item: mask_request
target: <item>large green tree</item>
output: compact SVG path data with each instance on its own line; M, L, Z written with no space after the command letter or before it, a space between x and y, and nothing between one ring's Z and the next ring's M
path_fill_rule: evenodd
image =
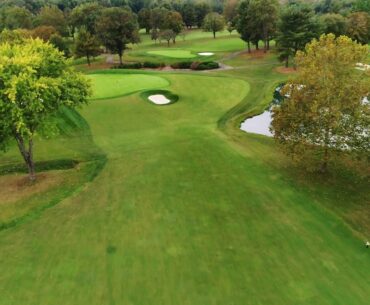
M101 53L100 44L96 36L92 34L84 28L81 28L78 33L77 37L75 41L74 52L74 54L76 58L85 57L89 66L90 66L91 62L91 57L95 57L99 55Z
M289 65L289 58L293 57L298 50L303 50L306 44L314 38L318 37L320 33L320 27L314 16L312 9L306 5L294 4L288 6L282 11L280 21L278 24L278 28L276 40L280 59L285 61L286 67Z
M236 29L240 35L242 40L246 42L247 44L249 54L251 51L251 47L250 45L253 38L254 33L253 22L254 17L250 9L250 0L243 0L239 5L238 9L238 13L236 21Z
M83 76L69 67L62 53L57 50L50 44L38 39L26 39L20 44L13 44L5 43L0 46L0 55L1 61L0 72L1 78L0 101L0 145L2 149L6 149L11 139L15 139L21 154L28 168L30 180L35 180L35 170L33 149L34 145L34 139L37 133L47 134L50 126L50 117L56 114L61 106L75 107L86 103L90 92L89 84Z
M323 30L325 34L333 33L334 35L338 36L346 34L346 29L347 23L346 18L339 14L329 13L331 14L325 14L321 16L320 15L320 20Z
M253 17L252 21L254 24L255 31L260 32L260 36L264 43L264 50L269 49L269 43L276 31L277 23L278 22L279 4L277 0L251 0L250 5L250 10L252 11Z
M356 63L364 61L368 55L368 48L357 43L345 36L336 37L332 34L324 35L318 40L314 39L304 50L297 53L298 76L287 83L281 92L286 97L281 105L273 108L273 115L272 128L275 140L280 144L284 151L298 160L304 165L315 165L319 162L321 171L326 172L332 153L347 153L351 155L368 155L370 151L370 104L363 101L370 93L370 77L364 77L364 72L359 71L354 68Z
M171 11L169 11L162 25L163 30L164 30L168 29L173 31L174 35L173 37L173 41L175 44L176 37L183 29L183 20L181 14L177 12Z
M35 21L36 25L41 26L51 26L55 28L60 34L64 35L68 34L67 21L62 11L56 6L44 6L40 11Z
M86 3L78 6L73 9L69 17L69 22L72 28L80 28L84 27L88 32L92 34L96 34L96 25L97 21L101 14L103 7L97 3Z
M139 11L138 16L138 21L140 28L144 28L146 32L146 34L149 34L151 29L151 21L150 23L151 15L151 10L147 8L143 8Z
M203 27L205 31L211 32L213 33L213 37L216 38L216 33L223 30L225 26L225 20L223 16L218 13L214 12L213 12L206 15L204 20Z
M4 9L1 14L0 29L2 28L6 28L11 30L16 29L22 28L24 29L28 29L32 27L33 16L30 11L23 7L20 7L15 6Z
M97 32L99 37L104 45L112 52L118 54L120 63L121 64L123 63L122 59L124 51L129 43L136 43L139 41L138 28L138 24L136 16L130 11L126 9L113 7L115 8L107 8L103 10L102 14L97 23Z

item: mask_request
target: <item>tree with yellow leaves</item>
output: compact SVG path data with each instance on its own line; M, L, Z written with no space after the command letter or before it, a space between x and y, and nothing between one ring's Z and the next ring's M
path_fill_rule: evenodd
M307 45L304 52L298 52L296 58L298 69L298 76L294 79L289 81L283 88L282 93L286 97L280 106L273 108L273 116L272 129L275 139L285 151L299 161L309 164L313 161L319 161L321 172L327 171L329 160L333 153L342 153L366 155L370 149L369 131L370 121L370 106L365 98L370 95L370 77L363 75L368 72L355 69L356 63L364 61L368 54L368 48L343 35L337 38L332 34L322 36L319 40L314 40Z

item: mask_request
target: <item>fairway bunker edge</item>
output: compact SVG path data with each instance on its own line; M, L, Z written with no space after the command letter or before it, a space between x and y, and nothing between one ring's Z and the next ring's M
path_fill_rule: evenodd
M141 97L152 104L158 106L163 106L170 105L178 101L179 97L171 92L167 90L149 90L141 93Z

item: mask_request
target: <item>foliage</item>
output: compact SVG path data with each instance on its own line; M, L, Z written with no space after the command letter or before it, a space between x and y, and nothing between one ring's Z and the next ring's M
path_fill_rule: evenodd
M15 29L30 29L32 26L33 17L29 10L26 9L26 8L14 6L15 7L10 7L5 9L2 13L0 13L1 16L0 29L4 29L4 28L12 30Z
M33 141L36 134L41 133L47 136L54 131L51 125L50 116L55 115L61 106L75 107L85 103L90 93L88 84L84 77L67 66L64 56L51 45L40 40L27 39L21 44L12 44L5 43L0 46L1 70L0 72L2 76L0 96L0 115L1 145L4 150L9 143L10 139L15 139L24 160L27 165L31 179L35 179L33 152Z
M213 12L206 15L204 20L203 27L205 31L208 31L213 33L213 37L216 38L216 33L223 30L225 26L225 21L223 16L217 13Z
M52 35L53 35L57 34L57 30L52 26L49 26L43 25L35 28L31 31L32 35L32 37L37 38L39 38L45 41L49 41Z
M195 3L195 25L199 28L201 28L204 19L207 14L210 13L211 9L209 4L205 2Z
M254 26L253 21L254 17L250 8L250 0L243 0L240 4L238 8L238 14L236 18L236 28L242 40L246 42L248 47L248 52L252 51L251 50L250 47L250 43L253 39L256 32L254 29Z
M369 131L370 121L370 104L362 101L369 94L370 80L354 68L356 63L364 61L368 54L367 46L361 46L345 36L336 37L332 34L321 36L320 40L314 40L306 46L305 52L298 52L296 60L298 68L298 76L286 84L282 92L286 97L281 106L273 107L273 117L272 128L275 140L280 144L283 150L305 166L310 166L318 161L321 165L321 171L326 172L332 153L347 153L351 155L365 155L369 153L370 147Z
M367 0L357 0L353 5L353 10L359 12L368 12L366 13L370 14L370 2Z
M50 36L49 42L60 51L67 57L71 56L70 55L70 45L67 40L67 39L56 33Z
M175 40L176 36L176 34L173 30L169 29L166 29L159 32L159 38L164 40L167 41L167 44L169 47L171 39L172 40Z
M348 16L347 35L353 39L363 44L367 44L370 40L370 15L364 12L355 12Z
M60 34L64 35L68 34L67 23L66 19L63 13L58 7L54 6L44 6L40 11L35 21L35 24L39 26L51 26L55 28Z
M136 43L139 41L138 30L138 25L136 16L131 12L125 9L119 8L107 8L103 10L101 17L98 19L97 26L97 31L98 35L102 42L110 51L115 53L119 55L120 64L122 64L123 53L129 43Z
M96 3L86 3L78 6L73 9L69 17L69 21L73 28L80 28L84 27L86 31L94 35L96 34L96 25L97 21L101 14L103 7Z
M143 8L139 11L138 16L138 21L140 28L144 28L147 34L150 32L151 26L151 10L147 8Z
M298 50L303 50L306 44L314 38L319 37L320 27L314 16L313 11L308 6L293 4L284 9L281 15L281 19L278 25L278 30L276 40L280 59L285 61L288 68L289 58L295 55Z
M81 28L75 41L74 54L76 58L85 57L86 57L88 65L90 66L90 58L98 56L101 53L100 44L96 36L92 34L84 28Z
M325 14L321 16L320 17L320 21L322 25L323 29L323 33L327 34L332 33L337 36L344 35L346 34L346 30L347 24L346 20L343 16L339 14L329 13L330 14Z

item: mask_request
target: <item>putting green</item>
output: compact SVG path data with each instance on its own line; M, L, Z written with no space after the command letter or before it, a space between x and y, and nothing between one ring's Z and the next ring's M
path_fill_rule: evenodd
M193 54L190 51L186 50L157 50L155 51L149 51L146 53L153 55L168 57L173 58L193 58L197 56Z
M164 78L157 76L142 74L124 74L116 73L114 74L93 74L89 75L93 85L93 94L92 99L101 99L112 98L143 90L148 89L162 88L169 85L169 82Z

